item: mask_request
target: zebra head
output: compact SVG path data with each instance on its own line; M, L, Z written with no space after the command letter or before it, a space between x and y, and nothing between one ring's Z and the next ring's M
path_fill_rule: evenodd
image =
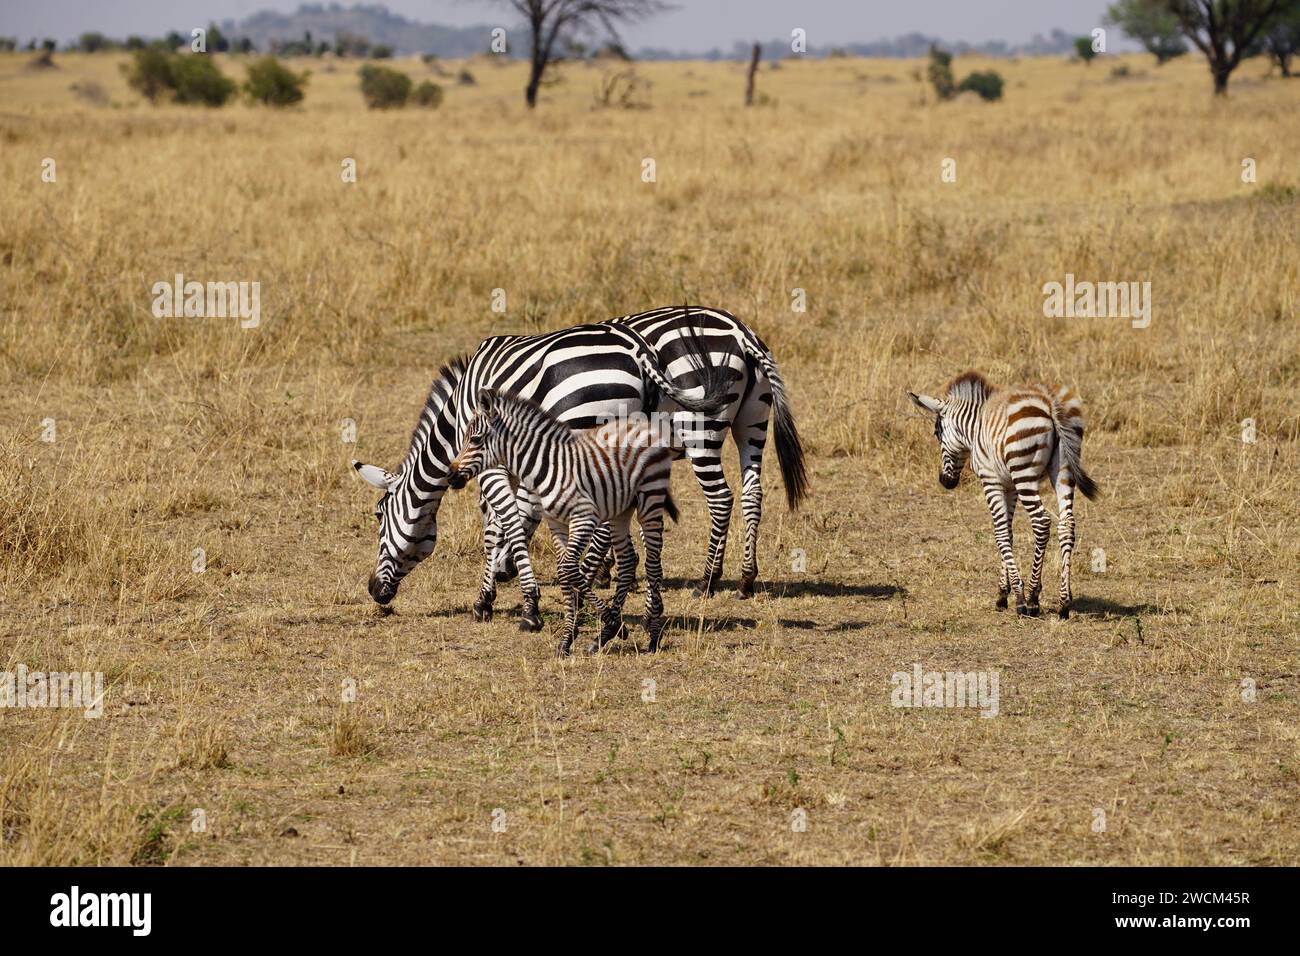
M970 452L970 442L968 429L958 405L926 395L918 395L909 391L908 395L917 407L935 416L934 432L941 448L941 467L939 475L939 482L943 488L950 490L956 488Z
M369 483L385 492L373 512L379 525L379 545L376 566L368 581L368 590L372 598L381 605L388 605L395 597L401 580L421 561L433 552L437 537L436 507L422 506L414 490L405 488L402 477L379 467L352 460L353 468Z
M450 465L449 484L454 489L463 488L468 481L474 478L484 470L496 466L496 458L489 446L488 438L492 428L498 417L498 410L495 391L491 389L481 389L475 410L465 430L464 443L459 453Z

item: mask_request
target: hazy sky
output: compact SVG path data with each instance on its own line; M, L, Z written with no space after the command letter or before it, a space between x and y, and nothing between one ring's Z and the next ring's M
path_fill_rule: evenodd
M993 39L1021 42L1057 27L1082 34L1098 24L1108 0L797 0L679 0L676 10L624 31L631 48L647 46L696 51L718 47L729 49L733 42L787 37L794 26L806 29L810 45L876 40L915 31L953 41L978 42ZM229 18L237 20L261 9L294 10L301 0L0 0L0 35L54 37L62 42L90 29L121 37L131 33L158 35L169 29L183 29ZM389 9L413 19L459 25L482 23L510 25L517 19L505 4L486 0L382 0Z

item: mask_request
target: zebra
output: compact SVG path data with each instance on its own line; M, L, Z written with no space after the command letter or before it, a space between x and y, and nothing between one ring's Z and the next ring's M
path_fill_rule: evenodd
M566 617L558 653L567 655L577 634L578 613L584 596L602 613L602 631L588 649L594 654L620 630L622 607L634 583L637 558L629 530L633 513L638 518L646 557L646 625L651 653L658 649L664 624L661 594L663 516L679 517L669 492L673 451L659 442L660 433L646 422L614 421L586 431L575 431L534 403L506 393L482 389L460 453L451 463L450 486L458 489L487 469L502 467L535 494L543 515L564 547L557 569L566 604ZM595 595L580 568L580 560L601 523L610 525L617 564L617 587L608 605Z
M935 416L935 435L941 445L940 485L950 490L956 487L967 460L981 483L992 519L1002 566L995 608L1006 609L1010 591L1015 590L1018 614L1038 615L1042 567L1050 532L1050 517L1038 493L1045 478L1055 487L1059 513L1057 533L1062 558L1059 617L1068 619L1072 603L1071 558L1075 546L1074 489L1094 500L1098 487L1081 465L1081 448L1084 430L1081 401L1072 389L1041 384L1001 389L990 385L979 372L969 371L952 380L941 399L907 392L914 404ZM1034 558L1026 596L1012 547L1012 522L1017 498L1028 515L1034 535Z
M693 438L684 448L706 500L710 516L710 533L703 577L695 589L696 596L712 595L720 583L734 498L722 468L721 448L729 431L736 444L741 474L741 508L745 526L741 574L736 593L741 599L752 597L758 573L757 546L763 499L761 479L762 461L771 421L788 507L795 511L809 491L803 450L782 377L769 349L754 332L725 310L693 306L671 306L609 319L605 324L628 328L638 333L659 356L677 385L697 384L692 362L695 345L702 340L709 357L709 367L728 369L736 384L726 408L704 419L683 409L672 410L674 426ZM521 487L516 497L527 540L538 525L538 508L528 489ZM499 548L495 560L497 581L509 580L516 573L511 553ZM587 573L593 574L608 543L608 529L600 529L591 550Z
M448 486L450 463L460 447L479 388L502 388L533 400L571 427L590 428L604 420L655 408L662 396L680 407L714 415L729 392L728 378L707 365L708 357L701 347L688 348L689 383L680 387L670 380L653 350L635 330L606 324L590 324L534 336L498 336L485 340L471 357L454 360L440 369L414 429L406 457L397 472L354 460L352 464L362 478L384 492L374 512L379 524L379 551L368 584L369 595L382 606L394 600L401 580L436 549L438 509ZM541 631L538 585L532 572L508 474L502 468L490 468L478 476L485 531L485 573L473 610L476 620L491 619L496 590L491 559L503 536L516 559L524 601L519 627L526 631ZM704 393L699 399L687 394L695 389Z

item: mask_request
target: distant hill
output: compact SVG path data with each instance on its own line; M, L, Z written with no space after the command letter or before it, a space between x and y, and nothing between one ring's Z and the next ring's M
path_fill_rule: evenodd
M488 51L492 26L482 25L461 28L417 22L396 14L379 4L367 4L345 7L338 3L306 3L292 13L261 11L239 21L228 20L220 24L221 30L233 39L248 37L262 50L268 49L272 41L300 40L309 32L314 41L335 41L340 34L364 37L373 43L391 46L397 54L430 53L446 57L463 57Z
M336 41L340 35L362 37L374 44L390 45L397 54L431 53L452 59L487 52L492 25L456 27L418 22L392 12L380 4L361 4L348 7L334 3L303 3L293 14L262 10L238 22L227 20L219 26L231 39L250 38L260 50L268 50L273 42L299 41L309 32L314 43ZM998 40L980 43L948 42L916 32L894 38L809 47L808 56L847 55L869 57L924 57L933 42L956 54L979 54L996 57L1068 54L1073 51L1075 35L1054 28L1046 38L1041 33L1028 42L1013 44ZM643 48L635 52L636 59L655 60L694 59L747 59L751 44L738 42L732 50L695 51ZM764 58L778 59L791 53L789 38L764 42ZM524 55L526 44L515 45L510 55ZM526 36L526 29L521 26L510 30L511 36Z

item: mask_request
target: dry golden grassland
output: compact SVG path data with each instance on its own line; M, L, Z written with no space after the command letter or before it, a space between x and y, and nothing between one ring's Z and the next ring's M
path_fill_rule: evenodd
M992 66L1008 80L1003 102L934 102L913 61L786 61L759 74L762 105L742 110L743 66L729 63L644 63L649 109L594 109L601 67L563 66L534 114L523 109L524 66L469 61L476 86L453 83L440 110L366 111L352 64L313 64L305 103L297 109L149 107L125 86L117 55L56 55L57 70L26 71L28 56L0 56L0 669L102 671L106 680L103 718L57 709L0 709L0 864L465 863L1295 864L1300 858L1300 689L1297 658L1300 196L1300 86L1247 62L1220 103L1196 55L1163 67L1129 56L1130 77L1059 60L956 61L957 74ZM490 334L555 328L684 300L728 308L763 335L783 368L809 454L815 492L802 513L788 514L771 460L758 598L692 598L707 531L703 501L685 467L674 479L684 522L667 533L666 650L651 659L624 643L597 657L554 658L559 605L549 541L535 543L549 632L517 633L514 586L502 587L497 620L474 625L469 614L480 567L478 507L468 492L445 500L437 554L406 581L392 615L381 616L364 591L375 548L374 493L347 467L350 456L396 466L435 367ZM1027 619L993 611L997 561L983 498L971 482L943 493L931 425L907 403L905 388L933 391L968 366L999 380L1074 383L1090 417L1083 457L1104 495L1080 507L1075 617ZM173 277L261 283L261 324L153 317L151 286ZM914 666L999 673L1000 713L891 707L891 675ZM1082 279L1151 282L1152 323L1043 317L1043 284ZM1057 559L1052 539L1043 604L1054 611ZM736 514L727 571L734 581L740 553ZM1258 183L1242 183L1242 159L1257 160ZM957 182L940 182L943 159L957 159ZM56 160L57 182L41 181L42 159ZM419 61L400 62L417 79L435 75ZM806 290L807 313L791 311L793 289ZM507 312L492 312L492 289L506 290Z

